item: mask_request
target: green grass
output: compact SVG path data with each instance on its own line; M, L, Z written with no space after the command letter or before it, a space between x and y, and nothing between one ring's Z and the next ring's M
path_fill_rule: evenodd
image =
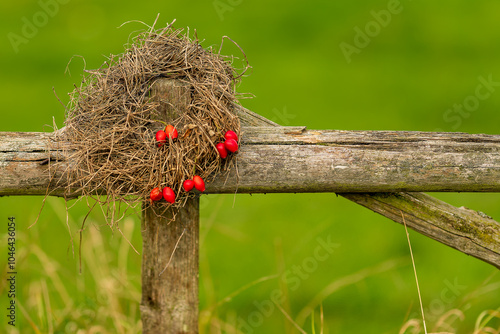
M64 72L73 55L83 55L88 69L100 66L108 53L120 53L130 34L143 26L134 22L117 29L126 20L141 20L150 24L160 11L160 25L177 18L177 26L195 28L205 47L219 44L223 35L228 35L243 48L253 68L251 75L243 79L238 91L253 93L256 98L242 101L245 107L285 125L305 125L312 129L330 129L459 131L475 133L498 133L500 91L495 91L467 116L462 116L460 126L444 118L445 111L474 93L481 76L500 81L498 3L493 1L401 1L404 9L348 64L338 46L341 42L353 43L355 26L362 27L372 19L370 12L387 8L387 1L329 2L278 1L240 2L220 18L211 1L123 3L119 6L105 2L73 0L60 7L58 12L15 54L7 36L9 32L21 33L22 17L30 18L41 9L37 2L5 2L0 5L0 89L2 117L0 131L50 131L53 116L59 128L63 125L64 109L53 94L52 87L63 102L80 78L84 62L77 57L68 65L71 75ZM403 227L333 194L272 194L266 195L211 195L202 197L200 245L200 333L236 333L241 321L258 323L259 308L278 291L284 296L252 331L256 333L297 333L296 324L308 333L331 333L396 333L411 321L405 333L422 333L417 293ZM90 214L84 234L82 270L79 274L78 230L87 210L83 202L75 205L69 212L69 233L63 199L49 199L37 224L29 229L40 209L42 197L4 197L0 199L0 220L15 215L17 223L18 315L17 333L68 333L132 333L140 331L140 259L119 232L110 230L99 209ZM499 277L495 268L410 231L428 331L462 333L498 333ZM500 220L499 194L434 194L452 204L480 210ZM302 278L292 270L310 264L320 238L329 238L340 246ZM135 248L141 250L139 217L129 216L120 227ZM455 281L462 288L454 295L447 290ZM6 308L5 285L3 278L1 306ZM0 331L12 332L3 317ZM239 54L229 43L222 52ZM6 245L5 229L0 231L2 245ZM0 255L0 267L5 268L6 255ZM74 237L74 257L70 240Z
M315 271L291 274L295 264L306 268L304 259L312 259L319 237L323 238L332 227L327 224L319 224L303 234L301 243L294 245L287 243L282 236L269 238L272 244L268 250L264 245L268 238L257 233L245 233L246 226L231 226L224 218L227 212L234 212L237 208L231 208L233 200L232 196L210 196L201 203L214 209L204 209L200 235L200 333L246 333L248 327L241 327L242 321L254 327L255 332L273 332L296 333L298 326L304 332L332 333L347 330L366 330L366 325L378 332L423 333L410 259L406 251L390 256L384 255L373 261L361 261L342 271L343 248L352 248L341 242L337 243L331 255L324 254L316 260L319 264ZM37 240L42 239L35 229L46 230L40 222L29 230L18 232L18 276L22 281L18 300L20 324L18 333L72 333L140 333L140 258L129 245L129 241L140 250L139 229L140 223L136 216L127 217L121 224L122 237L102 222L101 214L96 210L90 214L84 234L82 253L82 274L79 274L78 247L78 229L85 212L84 205L75 204L68 220L75 249L74 257L66 223L64 200L50 198L47 202L44 214L54 213L58 218L50 228L63 232L59 243L65 254L50 255ZM498 333L500 323L497 297L500 291L497 272L492 272L482 281L474 285L452 277L449 272L440 278L436 289L428 280L435 281L439 270L430 270L422 259L421 238L411 233L427 320L427 328L433 332L453 332ZM253 261L236 261L233 257L243 257L248 251L258 260L260 252L269 256L270 268L266 269L266 260L259 266ZM211 252L222 253L217 247L233 250L224 257L210 256ZM283 297L275 305L273 297L278 290ZM290 227L288 232L306 231L301 226ZM251 249L244 244L252 244L255 237L262 240ZM209 241L214 237L224 240L223 245ZM449 290L450 285L458 282L458 289L454 292ZM363 309L358 305L373 305L375 309ZM404 231L400 230L398 239L404 240ZM241 245L232 247L231 243L236 241ZM340 230L336 234L346 233Z

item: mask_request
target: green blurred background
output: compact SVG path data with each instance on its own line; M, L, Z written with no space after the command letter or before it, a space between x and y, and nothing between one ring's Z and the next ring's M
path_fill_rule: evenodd
M2 119L0 131L51 131L51 125L63 126L64 110L52 91L65 103L74 84L79 84L84 64L75 54L84 58L88 69L99 67L107 55L121 53L131 33L145 27L133 22L118 28L125 21L139 20L151 25L159 12L158 28L177 18L176 27L196 29L203 46L219 45L223 35L228 35L243 48L253 68L237 90L254 94L255 98L241 102L246 107L283 125L304 125L312 129L453 131L498 134L500 93L496 90L463 113L450 108L474 97L480 76L500 82L500 30L498 1L354 1L259 1L229 0L177 2L165 1L123 2L70 0L58 1L23 1L0 3L0 88ZM324 320L324 333L395 333L411 318L418 318L419 304L408 247L403 227L333 194L278 194L270 195L203 196L201 204L200 297L200 333L298 333L280 310L269 301L277 288L286 294L281 308L295 320L309 303L315 313L299 323L307 333L320 332L321 303ZM140 258L117 231L110 231L100 210L95 210L89 215L82 248L82 275L79 271L77 231L88 209L83 201L75 204L69 212L67 227L64 200L48 198L38 223L30 229L42 205L43 197L4 197L0 199L2 226L6 225L8 215L17 217L18 308L16 329L9 327L2 313L1 331L28 333L132 333L140 331ZM428 329L441 320L451 325L450 332L471 333L481 312L500 307L500 276L495 268L410 231ZM470 207L500 219L499 194L434 194L455 205ZM131 215L121 227L137 250L141 249L139 217ZM329 239L338 246L323 262L313 258L320 239ZM6 227L1 231L0 264L6 268ZM373 24L376 16L396 6L397 10L382 24ZM346 57L339 46L357 43L357 51ZM34 20L41 26L23 36L23 25ZM368 23L369 41L355 40L358 28L364 31ZM240 55L236 47L227 44L222 53ZM5 283L2 278L2 310L7 306ZM305 274L293 274L293 268L314 268ZM488 324L498 328L498 318ZM233 299L221 301L235 291ZM73 236L75 252L73 257L71 242ZM420 332L414 328L405 333Z

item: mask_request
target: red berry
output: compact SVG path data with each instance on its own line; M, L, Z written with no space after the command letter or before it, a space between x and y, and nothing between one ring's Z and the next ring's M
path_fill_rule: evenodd
M205 191L205 184L203 180L200 176L195 175L193 178L194 186L195 188L201 192Z
M152 202L160 200L162 198L162 194L159 188L160 187L155 187L157 188L152 189L150 193L150 198Z
M236 133L233 131L229 130L229 132L228 130L224 136L226 140L229 139L233 139L237 142L238 141L238 137Z
M163 191L163 198L168 202L172 204L175 202L175 194L173 190L169 187L164 187L162 193Z
M224 143L219 143L216 145L216 149L217 149L219 153L221 158L223 159L227 157L228 153L225 147Z
M160 130L156 132L156 140L158 143L158 147L162 146L166 141L166 133L162 130Z
M174 139L176 139L178 137L178 133L176 129L173 125L167 125L166 129L165 130L167 138Z
M195 185L193 180L189 179L187 180L185 180L183 184L183 187L186 192L188 192L192 190L194 186Z
M231 139L227 139L224 144L226 149L231 152L233 153L237 151L238 151L238 145L236 141L237 140Z

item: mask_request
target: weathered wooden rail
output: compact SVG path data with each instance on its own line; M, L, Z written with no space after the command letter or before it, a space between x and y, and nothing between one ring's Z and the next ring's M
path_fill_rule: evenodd
M500 135L387 131L360 131L308 130L304 127L282 127L243 108L237 107L242 124L241 147L236 159L238 172L233 168L228 174L220 175L207 185L206 193L330 192L334 192L402 224L402 215L409 227L442 243L500 268L500 224L484 214L464 208L458 208L420 192L500 192ZM177 224L168 225L169 214L161 218L148 208L143 214L143 297L141 305L144 333L195 333L197 328L198 254L198 198L192 200L178 213ZM17 195L44 195L63 196L62 190L54 189L48 174L48 164L56 160L63 162L61 170L72 164L62 150L47 152L47 143L59 133L11 133L0 133L0 196ZM189 103L183 99L182 86L165 85L159 99L169 97L170 103ZM176 252L167 270L159 277L175 248ZM56 173L55 177L61 185L67 182Z
M243 127L242 144L237 160L239 178L234 170L227 175L222 175L207 185L207 193L328 192L495 192L500 192L500 136L457 133L402 132L390 131L356 131L308 130L303 127L259 127ZM44 195L48 186L46 145L54 134L48 133L5 133L0 133L0 165L2 172L0 179L0 195ZM52 160L65 159L61 151L53 151L50 156Z

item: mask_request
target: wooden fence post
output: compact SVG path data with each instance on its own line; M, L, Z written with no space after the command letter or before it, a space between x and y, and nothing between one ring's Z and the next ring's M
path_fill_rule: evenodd
M183 208L176 210L175 221L171 221L174 213L171 208L163 216L153 207L143 210L142 225L143 251L142 272L142 290L141 315L143 326L143 333L198 333L198 309L199 209L199 197L188 200ZM177 81L163 79L156 82L152 89L153 95L160 103L160 110L164 115L166 121L174 119L189 103L189 87Z
M166 216L158 216L152 207L143 211L142 226L143 247L141 316L143 325L143 333L198 333L198 259L199 197L193 199L189 199L184 208L178 210L176 220L169 224L169 220L172 216L172 212L168 212ZM172 255L172 259L167 269L160 275L169 261Z

